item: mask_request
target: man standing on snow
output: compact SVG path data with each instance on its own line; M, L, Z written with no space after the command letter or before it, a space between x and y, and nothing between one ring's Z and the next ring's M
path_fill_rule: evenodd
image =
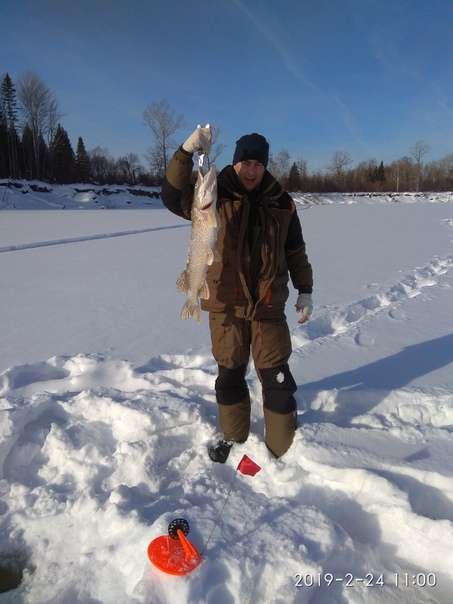
M264 136L254 133L242 137L237 141L232 164L225 167L218 176L218 209L220 220L217 247L221 260L210 265L207 275L210 297L201 301L202 309L208 311L213 355L218 364L218 375L215 385L222 439L208 451L212 461L223 463L227 460L232 444L245 442L249 435L251 406L249 392L245 377L251 351L257 373L262 385L266 446L278 458L290 448L296 429L296 402L294 397L297 387L288 365L291 349L290 334L284 311L289 292L287 285L290 276L293 285L299 293L295 310L303 313L298 323L304 323L312 313L312 269L307 256L300 223L293 200L267 170L269 145ZM175 214L190 220L194 189L191 180L194 152L210 153L211 129L198 127L171 158L162 187L162 199L165 206Z

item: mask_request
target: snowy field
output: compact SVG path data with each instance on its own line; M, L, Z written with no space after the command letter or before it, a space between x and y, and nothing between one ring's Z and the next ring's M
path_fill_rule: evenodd
M163 209L159 200L133 195L124 188L110 196L69 187L55 188L53 194L0 188L0 593L0 604L242 604L451 603L453 588L453 205L453 195L360 197L342 196L305 197L299 212L315 277L314 314L307 326L298 326L294 291L286 309L294 346L291 366L298 385L299 427L293 447L278 461L265 448L259 382L251 365L247 378L254 399L251 435L247 443L235 446L226 465L212 464L206 448L218 438L217 413L213 389L217 369L211 356L206 314L201 325L178 318L184 301L174 284L185 264L190 225ZM190 523L189 539L203 555L200 566L183 578L166 575L148 562L147 546L155 538L166 533L169 522L181 516ZM253 478L235 471L244 453L263 468ZM75 211L106 206L118 209Z

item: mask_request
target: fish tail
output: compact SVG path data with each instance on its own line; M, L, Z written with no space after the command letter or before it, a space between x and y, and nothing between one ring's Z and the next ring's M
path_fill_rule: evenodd
M194 301L189 298L185 303L182 309L181 314L181 319L186 319L192 316L199 325L201 321L201 309L198 301Z

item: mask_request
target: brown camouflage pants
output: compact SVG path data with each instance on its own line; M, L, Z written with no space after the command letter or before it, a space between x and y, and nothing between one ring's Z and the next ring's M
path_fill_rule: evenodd
M266 432L266 445L279 457L289 448L293 438L296 425L296 403L293 395L297 387L288 365L288 361L292 350L289 330L285 318L260 321L250 321L221 313L210 313L209 320L213 355L218 364L219 372L215 385L217 401L219 405L219 417L224 439L243 442L247 439L250 427L250 401L249 392L245 377L251 354L262 386L264 413Z
M209 318L213 355L219 365L232 369L248 364L251 353L257 369L263 369L277 367L288 362L292 349L289 329L285 318L259 321L250 321L225 314L217 313L210 313Z
M293 395L297 387L288 365L288 360L291 354L291 338L285 318L265 321L251 321L217 313L210 313L209 318L213 354L219 366L219 373L215 384L220 426L225 439L243 442L247 440L250 429L250 395L245 377L251 354L255 363L255 367L262 386L266 446L278 457L282 456L291 446L296 428L296 402Z

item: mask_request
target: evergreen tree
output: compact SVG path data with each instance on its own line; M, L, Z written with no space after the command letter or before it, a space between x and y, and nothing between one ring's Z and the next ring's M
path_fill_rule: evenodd
M79 182L88 182L90 179L90 159L85 147L82 137L79 137L77 146L75 162L75 170L76 180Z
M34 147L33 140L33 136L32 132L30 128L27 123L24 128L22 135L21 145L22 151L22 159L24 170L24 177L29 180L32 180L35 176L36 172L35 159Z
M9 169L8 146L8 140L6 122L3 116L2 107L0 103L0 178L5 178L9 176Z
M290 168L287 180L286 186L287 190L291 192L295 192L300 191L301 187L301 177L299 169L295 161Z
M9 172L8 176L15 178L19 177L18 147L17 144L18 138L16 126L18 120L17 105L17 98L14 85L8 73L3 78L0 90L1 105L3 122L6 130L8 155L8 162Z
M52 144L53 154L52 174L55 182L62 184L68 184L74 181L75 169L75 159L74 152L67 133L63 127L59 124L57 128L54 140Z
M380 182L384 182L386 179L385 174L385 170L384 165L382 160L379 166L376 171L376 180Z

